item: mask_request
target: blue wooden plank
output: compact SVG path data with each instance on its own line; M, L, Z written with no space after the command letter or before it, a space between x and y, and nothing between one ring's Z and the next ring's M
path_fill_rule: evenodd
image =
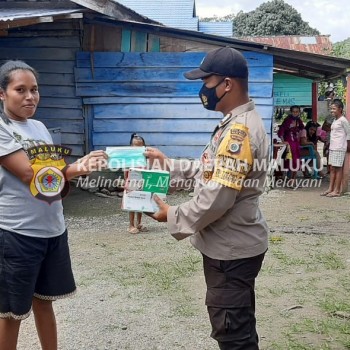
M0 50L0 59L4 60L5 59L17 59L26 60L30 59L47 60L74 60L76 50L69 48L34 48L26 48L25 50L21 48L11 48Z
M205 145L209 141L211 134L210 132L199 132L195 134L195 137L191 137L188 133L180 132L174 133L170 130L167 132L158 133L150 132L144 132L140 133L138 130L134 130L145 139L146 145L157 145L192 146ZM101 145L122 146L129 145L130 137L132 133L130 132L119 132L97 133L95 132L93 136L93 145Z
M166 67L136 67L138 68L130 67L118 67L114 68L95 68L92 74L91 68L75 68L75 78L78 83L89 82L93 80L95 82L114 82L137 81L187 81L183 74L188 71L188 68ZM267 67L252 67L249 71L249 82L273 82L273 71L272 66L269 70Z
M75 91L75 87L71 86L54 86L50 85L40 84L40 95L43 97L71 97L76 96Z
M62 144L71 145L83 145L84 143L84 135L80 134L72 133L63 133L62 136Z
M174 67L185 67L194 68L198 67L206 53L204 52L163 52L159 53L151 52L146 53L130 52L123 52L119 53L113 52L94 52L94 67L115 67L119 66L126 67ZM271 67L273 64L273 56L268 54L264 54L248 52L242 52L246 58L249 66L262 66ZM90 53L86 52L77 52L77 67L90 67Z
M55 36L57 37L49 36L45 36L45 33L39 37L28 37L24 38L18 37L2 37L1 39L0 46L6 48L17 48L21 47L26 48L35 47L39 48L48 47L52 47L54 46L58 48L80 48L80 41L78 35L74 36Z
M162 104L136 104L110 105L94 105L94 118L97 119L172 119L192 119L196 122L196 119L204 119L221 118L222 114L218 112L209 111L204 108L197 98L197 103L185 104L176 104L176 101L165 106ZM271 105L257 105L257 109L263 117L271 117L272 113L273 113Z
M68 98L58 97L60 98L54 97L45 97L41 96L40 99L40 107L53 108L58 108L67 109L65 108L81 109L82 107L82 99L78 97L79 98Z
M172 104L176 103L181 104L194 104L199 103L199 96L171 97L116 97L103 97L84 97L82 102L86 105L104 105L115 104L117 109L117 105L130 104L144 104L142 105L152 104L156 105L163 104ZM273 101L272 97L266 98L256 97L253 99L257 105L272 105Z
M39 89L42 83L44 85L67 86L74 86L75 84L74 74L60 73L46 73L44 74L39 74Z
M40 119L48 128L55 128L59 127L61 130L61 132L68 132L84 134L84 121L82 120L67 120L67 121L63 123L61 119L51 119L43 118L45 119ZM36 119L39 119L37 116L36 115Z
M158 148L163 152L170 158L192 158L196 159L199 158L202 153L204 147L200 146L184 146L180 147L180 146L176 147L170 146L160 146L156 148ZM94 150L103 149L111 145L100 145L98 146L94 146Z
M147 118L151 119L155 118L162 119L176 118L183 119L211 118L215 117L219 118L221 114L204 109L198 98L196 104L176 104L176 103L164 105L148 104L149 105L137 104L111 105L94 105L94 119L143 119Z
M48 73L74 73L74 68L75 64L74 60L69 60L65 61L55 60L46 61L42 60L36 60L28 59L25 61L39 72L39 74Z
M36 113L36 116L40 119L49 119L56 118L62 120L62 122L66 119L83 119L82 110L80 109L67 109L47 108L43 108L39 107Z
M117 84L113 83L77 83L77 87L76 92L77 96L140 96L155 96L153 95L162 96L197 96L203 82L191 82L181 82L177 83L167 82L144 82L143 84L130 82ZM253 97L272 97L272 83L251 83L249 86L249 94Z
M219 120L211 119L198 119L195 124L192 119L157 119L156 122L151 122L140 119L128 120L123 121L110 119L95 119L93 122L93 132L106 132L123 131L132 132L136 129L139 133L148 132L168 132L169 130L173 130L177 132L209 132L213 130L217 124Z

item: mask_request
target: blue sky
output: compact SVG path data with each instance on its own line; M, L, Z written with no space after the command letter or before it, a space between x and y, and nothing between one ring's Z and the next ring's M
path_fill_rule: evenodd
M330 34L330 40L334 43L346 39L350 37L350 1L347 0L284 0L300 13L304 21L308 22L311 27L319 30L322 35ZM208 0L196 0L196 8L197 16L202 17L210 17L214 15L223 16L232 13L236 14L241 10L247 12L254 10L261 4L268 1L256 0L222 0L218 1Z

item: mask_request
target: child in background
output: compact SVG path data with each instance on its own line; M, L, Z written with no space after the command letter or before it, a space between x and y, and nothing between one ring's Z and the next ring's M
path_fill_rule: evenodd
M128 232L132 234L135 234L141 232L148 232L147 228L141 224L142 214L141 212L129 212L129 227ZM135 133L134 132L131 136L130 143L131 146L138 147L146 146L145 141L142 137ZM128 171L125 171L124 177L126 182L128 179ZM136 215L136 226L135 223L135 213Z
M330 179L329 188L325 192L321 193L321 196L332 197L340 197L342 194L343 168L346 152L350 152L350 124L343 114L344 105L340 99L334 99L331 105L331 115L335 118L331 126L329 153L329 165L331 166L330 173Z

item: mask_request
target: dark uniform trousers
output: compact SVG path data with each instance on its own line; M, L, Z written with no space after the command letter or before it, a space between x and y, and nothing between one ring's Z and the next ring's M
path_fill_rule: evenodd
M203 255L203 259L204 273L207 286L206 303L212 328L211 337L218 341L220 350L258 350L258 336L256 330L255 307L255 280L261 268L265 253L254 257L235 260L216 260Z

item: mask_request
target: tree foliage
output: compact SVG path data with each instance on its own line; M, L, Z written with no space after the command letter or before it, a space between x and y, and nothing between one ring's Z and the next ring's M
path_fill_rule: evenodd
M320 35L319 31L310 27L308 23L303 21L301 15L293 7L281 0L273 0L262 4L253 11L246 13L240 11L234 19L235 36L257 36L280 35Z
M200 19L201 21L206 22L225 22L229 21L234 22L235 15L233 14L228 14L228 15L221 17L215 15L212 17L205 17Z
M350 37L342 41L338 42L334 44L333 45L332 55L343 58L350 59Z
M262 4L254 10L246 13L240 11L236 16L232 14L222 17L215 16L201 19L203 21L213 22L220 21L232 21L234 29L233 36L258 36L281 35L320 35L319 31L313 28L311 28L307 22L303 21L301 15L293 7L281 0L272 0Z

